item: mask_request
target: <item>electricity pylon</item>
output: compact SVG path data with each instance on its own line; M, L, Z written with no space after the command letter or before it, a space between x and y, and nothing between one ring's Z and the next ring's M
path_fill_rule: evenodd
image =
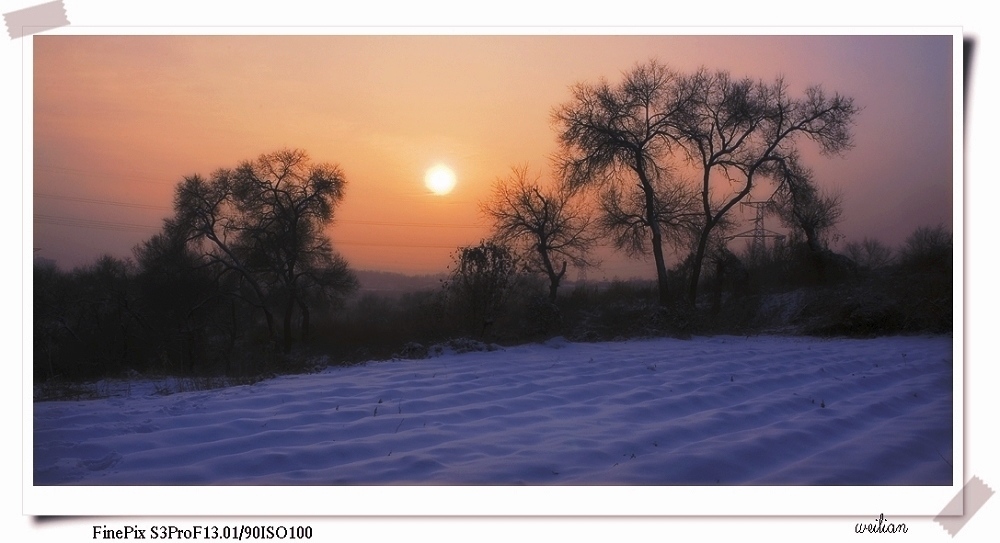
M755 258L762 254L765 249L765 238L773 238L777 241L784 240L785 235L764 228L764 219L767 206L771 205L770 201L756 202L741 202L741 206L747 206L755 208L756 212L753 229L730 236L728 239L742 238L752 238L750 250L751 257Z

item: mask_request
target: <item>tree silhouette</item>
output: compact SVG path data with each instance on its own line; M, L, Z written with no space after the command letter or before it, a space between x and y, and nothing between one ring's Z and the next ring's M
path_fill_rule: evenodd
M218 281L217 272L204 264L199 253L193 250L179 230L170 226L168 220L168 227L133 248L138 270L136 281L145 319L155 331L150 339L165 357L183 359L183 367L170 368L193 374L199 359L204 365L206 337L218 329L212 326L214 316L228 300ZM230 350L234 342L236 330L231 328L228 335Z
M852 147L851 125L859 110L851 98L836 94L829 96L818 86L809 87L802 98L791 98L787 85L780 77L769 83L748 78L735 79L726 71L710 73L703 69L687 77L685 87L698 98L685 104L685 114L680 116L675 140L683 146L683 156L701 171L699 191L702 220L695 251L688 295L692 303L696 300L700 272L712 232L735 205L748 198L759 180L768 179L781 184L789 171L799 171L796 144L803 137L818 143L822 154L841 154ZM715 185L723 185L726 191L712 191Z
M571 193L565 190L548 190L541 187L537 180L528 180L528 166L512 169L512 174L505 179L498 179L494 185L491 199L481 205L481 211L494 222L494 239L501 244L519 246L528 271L544 274L549 282L549 301L554 303L561 282L565 275L569 263L581 267L593 265L587 254L597 238L592 231L592 221L581 205L574 202Z
M34 339L34 355L35 377L41 379L70 379L91 378L110 373L120 373L132 364L142 343L140 337L143 321L136 311L135 294L133 286L134 266L130 261L104 254L91 264L75 268L69 272L62 272L52 264L34 266Z
M824 192L814 184L812 172L801 168L796 161L780 161L780 184L773 200L773 209L785 226L800 231L806 240L806 244L810 252L818 253L827 248L826 234L839 222L843 212L842 204L843 194Z
M486 336L503 309L518 275L519 261L514 253L509 247L492 240L483 240L479 245L460 247L453 256L455 267L445 285L446 290L453 294L456 301L463 313L462 317L473 332L481 336Z
M668 178L653 181L654 190L651 210L646 195L642 192L626 190L621 186L613 184L605 188L599 195L599 206L602 213L597 222L601 230L609 235L615 246L630 256L641 256L650 253L649 234L652 224L658 227L663 240L677 247L689 246L691 240L698 230L694 195L690 187Z
M610 215L604 223L616 237L620 246L636 249L646 246L640 240L647 232L656 270L660 305L666 305L669 299L666 264L664 257L664 238L687 210L685 200L689 195L669 179L667 162L682 121L698 98L686 79L654 61L636 66L625 74L621 82L613 86L603 80L595 84L578 84L572 88L573 99L553 111L553 120L558 128L562 154L559 159L564 182L571 188L594 186L604 189L602 206Z
M916 229L908 236L899 250L898 257L899 263L908 268L922 270L946 270L951 271L953 264L952 260L953 248L953 235L942 223L934 227L923 226Z
M332 220L335 206L342 200L346 182L340 168L329 164L312 164L306 152L298 149L285 149L261 155L255 160L242 162L236 169L219 169L207 180L196 175L187 178L178 187L175 198L176 217L167 225L187 233L186 239L202 248L202 254L209 262L238 277L239 288L234 293L264 313L270 337L274 335L274 307L282 312L283 351L289 352L293 342L292 321L296 307L302 315L303 335L308 333L310 294L340 295L354 288L356 283L343 258L335 253L323 230Z
M864 237L861 242L855 241L849 242L845 248L849 257L861 268L869 271L886 267L893 262L893 252L891 248L874 238Z

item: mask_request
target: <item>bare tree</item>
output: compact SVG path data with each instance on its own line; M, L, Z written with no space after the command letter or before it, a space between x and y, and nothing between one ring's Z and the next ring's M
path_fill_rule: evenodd
M594 265L588 254L597 238L592 229L592 220L568 190L554 190L542 188L537 177L529 181L527 166L513 168L507 179L498 179L494 185L491 199L481 205L481 211L494 222L494 238L502 244L519 247L524 262L529 272L545 274L549 282L549 301L555 302L558 289L570 263L580 268Z
M785 169L780 165L796 161L796 144L803 137L816 142L824 154L841 154L852 147L851 125L859 110L851 98L836 94L829 96L818 86L808 88L802 98L791 98L786 83L779 77L773 83L732 78L728 72L711 73L701 70L687 78L687 86L697 98L693 105L685 103L687 115L678 116L681 121L676 140L684 146L684 156L701 170L700 193L702 225L695 251L689 294L692 304L696 298L700 272L712 232L735 205L748 197L760 179L769 179L780 184ZM724 186L729 192L713 190L717 184Z
M952 265L953 243L953 237L952 232L940 223L936 227L923 226L916 229L909 235L898 251L898 262L904 266L914 269L951 269Z
M892 263L893 259L892 249L875 238L864 237L860 242L855 241L847 243L846 248L848 256L855 261L860 268L867 270L876 270L884 267Z
M781 171L778 175L780 184L773 200L773 209L785 226L799 231L804 235L810 252L817 253L825 249L828 242L826 235L840 220L843 212L842 202L843 198L842 193L836 192L832 193L823 191L815 185L811 171L798 167L797 159L779 162Z
M243 288L237 292L242 298L263 311L270 335L274 333L274 318L272 308L277 307L282 313L284 351L288 353L293 342L292 321L295 309L300 308L304 335L308 333L309 298L306 294L312 292L342 293L354 288L356 284L343 259L335 253L323 230L332 220L334 207L342 200L346 182L340 168L329 164L312 164L305 151L285 149L244 162L234 169L218 169L208 181L196 175L189 177L178 187L175 202L176 217L169 224L187 233L187 239L202 248L204 258L228 272L237 275Z
M622 247L635 249L643 245L638 243L641 232L647 232L656 269L660 305L667 305L669 297L663 239L673 223L667 217L684 193L674 190L666 175L668 156L684 117L697 98L685 79L656 61L636 66L624 74L623 81L613 86L603 80L595 84L579 84L573 87L573 99L553 111L553 121L558 127L562 153L559 159L564 183L572 189L594 186L605 189L603 196L604 209L614 215L606 221Z
M695 196L689 186L665 176L653 183L654 191L651 210L647 208L646 194L612 183L600 193L599 205L602 212L597 222L602 231L608 234L616 247L630 256L640 256L649 254L651 249L649 233L654 225L659 229L663 242L679 247L688 247L698 231L697 224L698 215L695 206Z

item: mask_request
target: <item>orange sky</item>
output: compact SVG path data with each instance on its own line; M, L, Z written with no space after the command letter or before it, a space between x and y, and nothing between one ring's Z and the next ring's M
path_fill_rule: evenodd
M39 256L56 260L64 269L88 263L103 253L127 257L134 246L154 233L169 214L174 186L186 175L208 173L283 147L304 148L315 161L339 163L348 179L347 193L329 235L354 268L424 273L445 272L451 251L489 234L477 204L488 196L491 183L522 163L549 178L549 157L556 149L556 133L549 121L550 111L570 98L569 85L605 77L612 80L637 62L654 58L684 72L702 66L768 79L782 73L796 95L812 83L853 96L863 108L856 129L856 147L843 158L824 159L802 147L821 184L845 191L845 216L839 230L848 242L869 235L896 246L917 226L952 222L952 37L863 36L703 37L635 36L187 36L35 36L34 41L34 244ZM602 269L589 272L589 278L651 276L652 266L608 253ZM458 176L456 189L447 196L432 195L423 185L424 171L439 162L451 166Z

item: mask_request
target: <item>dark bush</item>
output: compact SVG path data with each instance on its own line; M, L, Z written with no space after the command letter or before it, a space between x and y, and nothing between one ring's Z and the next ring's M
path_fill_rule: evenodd
M951 232L946 230L942 224L935 227L919 227L907 238L899 252L900 265L911 270L934 271L946 271L952 268L953 245Z

